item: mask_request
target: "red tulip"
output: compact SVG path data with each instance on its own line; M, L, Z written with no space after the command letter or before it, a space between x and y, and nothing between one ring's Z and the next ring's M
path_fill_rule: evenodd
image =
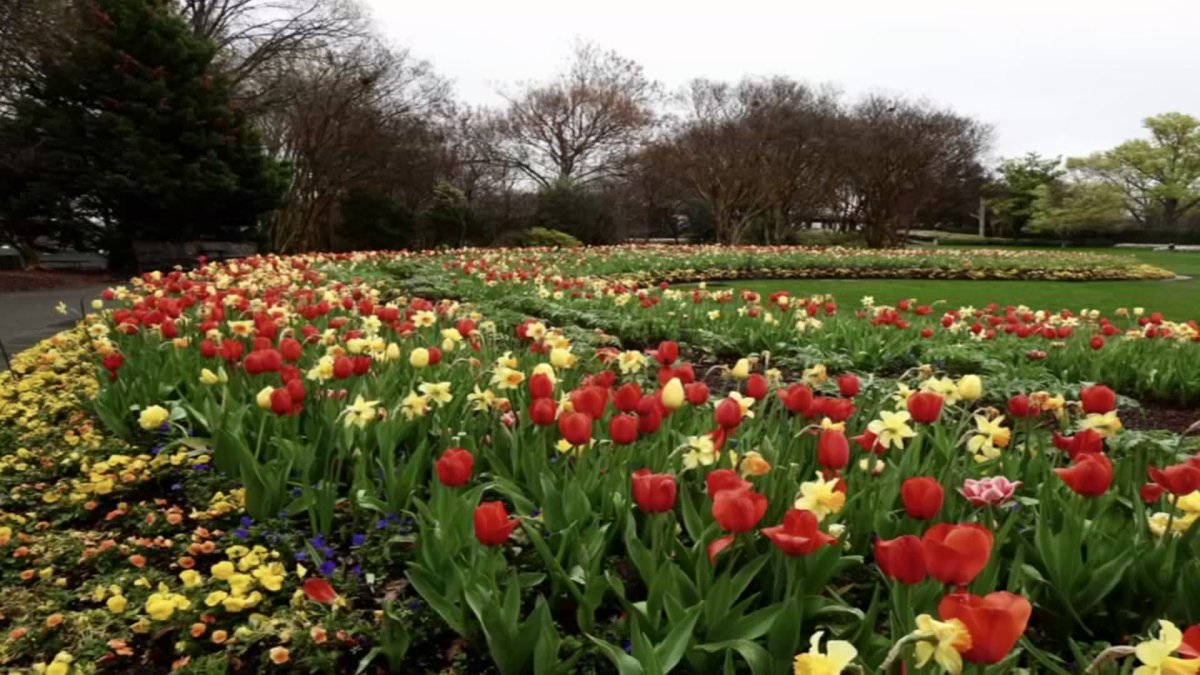
M312 577L305 580L303 584L303 591L307 597L317 602L324 604L331 604L337 600L337 593L329 582L323 579L315 577Z
M1141 499L1146 503L1149 504L1153 503L1160 499L1165 492L1165 489L1161 486L1155 483L1146 483L1141 487L1140 492Z
M677 494L677 483L674 475L665 473L655 474L648 469L640 469L632 474L632 490L634 499L641 510L650 513L660 513L670 511L674 508Z
M568 412L561 415L558 421L558 426L560 433L564 439L573 446L581 446L589 444L591 439L593 418L589 414L578 412Z
M1019 394L1010 398L1007 405L1008 414L1013 418L1029 418L1036 417L1040 414L1040 410L1037 405L1032 405L1028 396L1024 394Z
M1086 453L1077 456L1069 468L1055 468L1054 472L1075 492L1084 496L1099 496L1104 494L1109 488L1113 480L1113 469L1112 464L1108 457L1102 453Z
M1105 339L1101 336L1097 335L1092 337L1089 342L1090 346L1093 350L1098 350L1102 349L1105 345Z
M354 368L354 363L349 357L341 356L335 359L333 367L333 374L336 379L344 379L348 378L353 374Z
M1103 414L1116 409L1117 399L1115 392L1107 386L1101 385L1095 385L1088 387L1082 387L1080 393L1080 399L1085 413L1092 414Z
M875 561L886 576L906 584L918 584L926 578L927 572L923 541L914 535L904 535L891 540L876 539L874 550Z
M736 428L740 424L742 417L742 408L738 401L731 398L726 398L717 405L715 412L716 421L719 427L728 431Z
M820 432L818 442L818 464L828 469L841 469L848 465L850 456L848 440L842 430L834 428L827 428Z
M302 355L302 344L294 338L284 338L280 343L280 351L282 355L287 361L294 362L299 360Z
M476 539L486 546L500 546L505 542L519 523L518 519L510 517L503 502L497 501L481 502L474 512L474 528Z
M724 530L735 533L746 532L754 529L766 512L768 505L767 499L764 495L757 493L750 489L745 488L737 490L723 490L713 496L712 514L717 522Z
M553 397L554 383L549 376L543 373L535 373L529 380L529 388L532 398L537 399L545 399Z
M845 373L837 378L837 386L842 397L847 398L853 398L859 394L861 390L861 381L857 376L851 373Z
M947 584L965 585L971 582L986 566L990 558L994 537L993 533L984 526L972 523L956 524L939 523L927 530L923 538L926 563L930 575Z
M628 445L634 443L638 437L638 427L639 423L638 418L632 415L624 414L614 415L610 420L609 427L610 436L614 443L620 445Z
M943 621L957 619L962 622L971 636L971 647L962 654L965 659L974 663L991 664L1000 662L1008 655L1017 641L1025 632L1032 610L1030 602L1024 597L1004 591L997 591L981 597L966 593L953 593L945 596L939 604L938 613Z
M766 378L762 375L758 373L754 373L749 376L746 383L746 392L749 397L758 400L762 400L767 396L768 390L768 386Z
M557 403L552 399L544 398L534 400L529 409L531 421L538 426L549 426L554 424L558 410Z
M777 395L791 413L796 414L806 413L812 404L813 398L813 394L810 388L802 384L793 384L785 390L777 390Z
M293 402L292 397L288 388L274 388L270 396L270 402L272 410L276 415L290 415L293 411Z
M709 543L706 549L710 564L715 565L717 555L734 542L734 538L731 534L717 539Z
M705 404L709 397L709 388L704 382L694 382L689 384L684 385L685 397L689 404L696 406Z
M681 383L685 385L693 383L695 380L695 375L693 366L689 363L683 363L673 369L674 376L680 379Z
M837 539L820 530L817 518L810 510L790 509L785 513L782 525L760 529L761 533L766 536L781 550L788 556L798 556L809 555L822 546L831 545Z
M1180 656L1192 659L1200 658L1200 624L1189 627L1183 634L1182 639L1182 644L1178 649Z
M306 399L306 391L303 380L296 378L288 380L285 386L290 395L294 406L298 405Z
M752 484L747 481L741 479L735 471L731 469L718 469L708 474L705 478L707 488L710 498L714 498L719 493L726 490L735 490L748 489L752 488Z
M474 462L473 456L468 450L461 448L450 448L445 451L435 464L435 471L440 482L447 487L458 487L466 484L471 478Z
M651 434L657 431L661 426L663 415L663 409L660 399L657 395L644 395L638 404L637 408L637 412L639 424L639 432L642 434Z
M245 348L243 344L236 340L222 340L220 344L220 353L223 359L230 362L236 361L241 358Z
M1200 489L1200 468L1188 463L1182 463L1161 469L1151 466L1148 471L1152 481L1174 495L1183 496Z
M1073 459L1083 454L1101 453L1104 449L1104 436L1094 429L1084 429L1069 437L1063 437L1054 432L1053 441L1056 446L1067 451L1069 456Z
M928 520L936 517L942 507L944 500L944 489L937 480L931 477L913 477L905 480L901 487L901 495L905 510L910 517L920 520Z
M670 366L678 359L679 353L679 349L678 344L672 341L661 341L655 353L656 360L663 366Z
M614 407L618 410L626 413L635 411L643 395L641 388L635 383L627 383L616 390L613 399Z
M103 356L103 366L110 371L117 371L123 364L124 360L122 355L118 352L111 352Z
M931 392L920 392L910 395L907 401L907 409L915 422L929 424L935 423L938 419L944 402L944 396Z
M608 403L608 390L600 386L584 386L574 390L570 394L570 400L575 411L589 415L594 419L599 419L603 417Z

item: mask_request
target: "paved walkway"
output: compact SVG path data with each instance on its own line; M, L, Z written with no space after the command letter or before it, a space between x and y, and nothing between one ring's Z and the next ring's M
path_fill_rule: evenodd
M78 320L81 301L86 311L90 309L91 300L99 296L106 284L86 287L0 293L0 340L11 357L35 344L39 341L71 326ZM68 316L63 316L54 309L60 301L65 302L70 310ZM0 358L0 371L8 366Z

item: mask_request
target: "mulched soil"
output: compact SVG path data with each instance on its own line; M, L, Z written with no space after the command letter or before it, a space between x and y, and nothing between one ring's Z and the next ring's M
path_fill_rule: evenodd
M40 270L18 271L7 271L0 271L0 292L4 292L83 287L109 282L117 283L117 279L106 271L94 272L75 272Z
M1181 434L1200 421L1200 409L1194 406L1184 407L1169 404L1146 402L1141 408L1123 409L1119 413L1125 428L1141 430L1169 430ZM1200 432L1199 428L1192 433Z

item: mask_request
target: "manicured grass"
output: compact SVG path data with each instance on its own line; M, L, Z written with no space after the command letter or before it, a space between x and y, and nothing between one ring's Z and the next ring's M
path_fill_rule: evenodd
M1167 252L1109 248L1080 250L1133 257L1142 262L1165 268L1192 279L1169 281L1114 281L1068 282L1006 280L998 281L916 280L814 280L792 279L745 281L732 282L733 287L754 290L764 294L785 289L796 296L830 292L845 306L857 305L862 296L873 296L877 304L893 304L903 298L915 298L924 304L944 299L949 307L972 306L981 307L993 302L1001 305L1022 304L1038 309L1097 309L1109 314L1118 307L1144 307L1148 311L1160 311L1171 320L1200 319L1200 252Z

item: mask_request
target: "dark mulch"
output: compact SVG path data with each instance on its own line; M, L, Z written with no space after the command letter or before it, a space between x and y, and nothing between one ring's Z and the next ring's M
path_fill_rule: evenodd
M55 271L45 270L12 271L0 271L0 292L4 292L83 287L110 282L117 283L118 279L106 271L88 272Z
M1200 408L1193 406L1186 407L1163 403L1145 402L1141 408L1131 409L1122 409L1119 413L1125 428L1141 430L1169 430L1181 434L1194 424L1200 421Z

